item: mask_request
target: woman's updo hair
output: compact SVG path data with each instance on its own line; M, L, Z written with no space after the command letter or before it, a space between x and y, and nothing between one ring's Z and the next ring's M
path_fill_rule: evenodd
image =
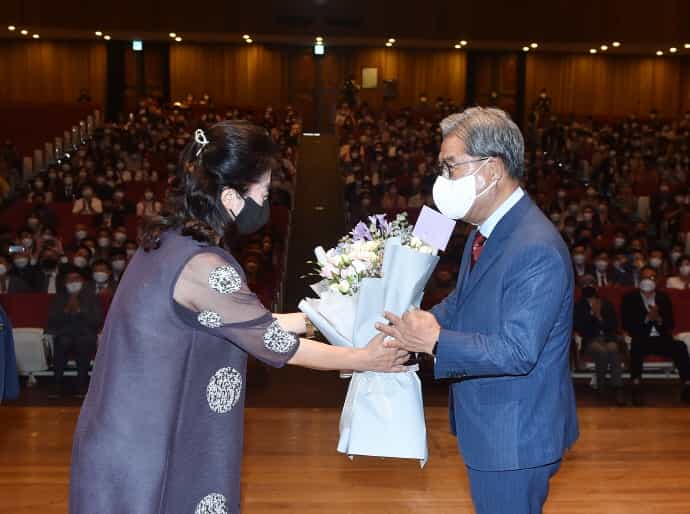
M160 244L160 235L164 230L181 229L183 235L191 236L197 241L215 244L220 239L220 245L228 248L235 236L235 224L221 201L221 194L227 188L232 188L242 195L246 194L250 186L278 167L280 155L279 149L265 129L245 121L223 121L203 131L203 137L192 138L182 151L176 170L176 176L170 182L162 215L148 219L144 225L141 244L146 251L158 248Z

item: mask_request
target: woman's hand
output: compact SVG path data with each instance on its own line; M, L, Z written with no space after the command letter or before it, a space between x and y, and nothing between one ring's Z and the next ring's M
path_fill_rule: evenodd
M367 346L363 349L365 353L365 361L364 366L366 370L382 372L400 372L406 370L405 363L409 358L409 354L407 351L395 348L389 348L384 345L385 334L378 334L370 340Z

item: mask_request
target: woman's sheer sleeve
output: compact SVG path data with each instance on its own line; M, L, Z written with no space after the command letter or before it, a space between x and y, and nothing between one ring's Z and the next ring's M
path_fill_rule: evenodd
M193 257L184 267L175 287L175 298L195 314L185 321L194 324L196 328L209 332L218 337L224 338L270 366L281 367L294 355L299 345L299 338L294 334L284 330L248 287L244 274L235 260L212 252L204 252Z

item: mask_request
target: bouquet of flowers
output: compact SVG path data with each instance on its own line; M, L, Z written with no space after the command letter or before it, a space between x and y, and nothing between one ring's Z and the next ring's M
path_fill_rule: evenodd
M332 344L353 347L364 347L377 334L375 322L385 323L384 310L401 316L412 307L419 307L425 286L438 261L437 250L415 237L406 215L401 213L391 222L383 215L370 216L367 223L360 222L349 235L341 239L337 246L327 251L320 247L315 250L318 282L312 286L319 298L302 300L299 307ZM419 459L424 464L428 456L421 386L415 367L409 367L407 372L398 373L355 372L352 377L341 416L338 451L348 454Z

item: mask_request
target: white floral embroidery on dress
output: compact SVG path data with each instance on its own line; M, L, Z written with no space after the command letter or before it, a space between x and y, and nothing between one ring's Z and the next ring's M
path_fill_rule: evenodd
M287 353L293 349L297 343L297 339L293 334L282 329L277 320L275 320L266 330L263 337L264 345L266 348L277 353Z
M240 399L242 387L242 376L237 370L231 367L225 367L218 370L209 381L206 392L207 400L210 408L214 413L223 414L229 412L237 403Z
M228 514L226 497L218 493L213 493L204 497L198 504L194 514Z
M212 289L221 294L230 294L240 290L242 285L241 278L238 272L230 265L224 265L216 268L209 274L208 283Z
M220 328L223 324L222 320L221 315L213 311L208 310L204 310L198 314L197 321L202 325L208 328Z

